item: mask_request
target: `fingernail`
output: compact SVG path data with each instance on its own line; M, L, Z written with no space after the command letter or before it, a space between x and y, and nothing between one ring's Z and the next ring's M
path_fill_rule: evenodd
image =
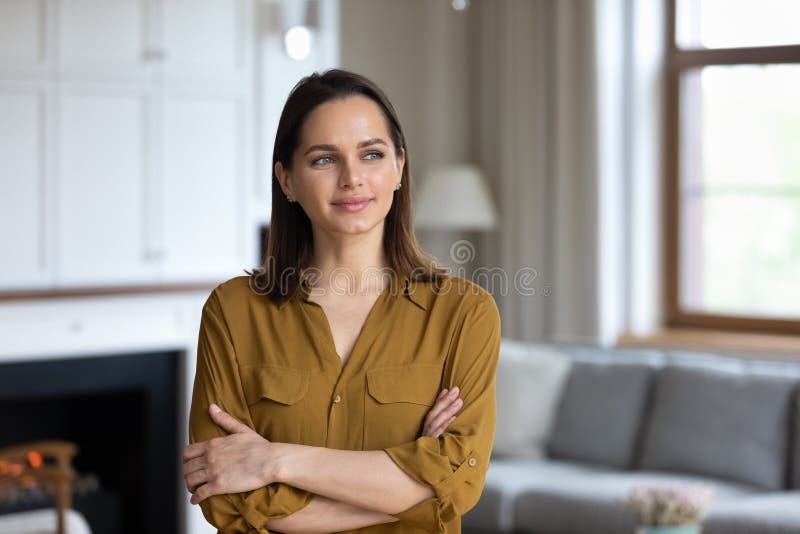
M441 393L440 392L440 397L445 395L448 391L447 389L443 389Z
M455 387L450 390L450 393L454 393L457 394L458 392L458 387Z
M451 416L449 420L451 422L457 417L455 416Z
M221 408L214 403L212 403L211 406L212 411L215 413L219 413L221 410Z

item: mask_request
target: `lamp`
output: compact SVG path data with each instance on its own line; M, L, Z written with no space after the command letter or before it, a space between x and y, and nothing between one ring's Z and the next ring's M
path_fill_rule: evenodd
M312 50L314 37L313 32L313 24L310 23L309 11L312 7L316 9L316 2L310 3L305 0L289 0L284 2L283 7L282 23L284 34L284 44L287 55L294 60L301 61L307 58Z
M473 165L457 164L436 167L426 174L426 178L420 187L415 203L414 225L421 229L444 230L490 230L496 226L497 217L491 194L481 169Z

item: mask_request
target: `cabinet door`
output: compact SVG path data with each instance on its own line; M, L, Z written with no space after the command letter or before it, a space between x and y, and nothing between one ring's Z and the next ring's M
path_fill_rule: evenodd
M45 120L45 93L44 88L4 83L0 87L0 181L0 247L2 254L0 265L0 289L14 289L41 287L48 282L52 266L51 259L47 253L46 219L44 134Z
M163 246L162 277L164 281L219 280L242 274L243 262L244 230L244 188L243 171L245 148L243 97L235 95L206 94L168 91L163 100L163 142L161 146L162 165L160 174L163 190L162 232Z
M251 2L247 0L161 0L161 44L159 48L163 48L163 70L166 81L175 81L200 79L219 84L223 82L241 83L245 79L249 60L249 44L251 37Z
M149 97L145 91L137 88L115 89L105 86L63 89L59 101L59 131L57 208L58 226L58 280L60 285L122 285L153 281L157 268L150 246L150 222L145 212L150 201L147 177L148 153L145 142L147 135L146 121Z
M25 0L5 0L0 3L0 73L7 74L28 76L34 74L41 74L46 66L46 9L43 1Z
M147 79L149 62L154 59L150 45L152 29L150 3L146 0L61 0L58 6L58 46L59 68L65 78L72 80L93 80L120 79L128 81Z

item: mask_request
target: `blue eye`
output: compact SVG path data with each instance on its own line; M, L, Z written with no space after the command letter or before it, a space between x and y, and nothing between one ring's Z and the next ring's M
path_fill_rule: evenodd
M383 153L379 151L372 151L365 154L365 158L374 160L381 159L385 156L384 155ZM375 156L376 157L371 157L371 156Z
M332 162L333 160L334 159L330 156L322 156L311 161L312 165L322 164L326 164Z

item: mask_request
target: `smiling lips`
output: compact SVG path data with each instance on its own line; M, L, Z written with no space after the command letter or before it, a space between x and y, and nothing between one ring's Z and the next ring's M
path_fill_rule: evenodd
M358 196L354 196L336 201L333 205L346 211L350 212L354 212L359 211L366 207L371 200L369 197Z

